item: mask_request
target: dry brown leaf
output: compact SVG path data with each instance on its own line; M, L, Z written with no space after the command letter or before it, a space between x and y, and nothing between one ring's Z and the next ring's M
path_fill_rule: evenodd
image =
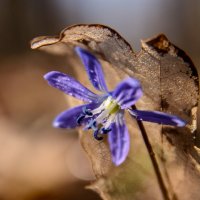
M74 46L79 46L86 48L98 57L102 63L110 87L114 87L115 84L125 76L132 76L140 80L143 87L144 95L137 105L138 109L160 110L177 115L188 121L188 125L184 128L180 128L162 127L155 124L146 123L145 127L149 136L162 169L162 173L171 196L176 196L186 200L192 198L197 200L200 193L196 185L199 181L200 176L199 171L199 165L200 159L198 151L194 147L193 134L197 131L196 122L197 107L199 91L199 81L197 71L189 57L180 49L174 45L162 34L150 39L142 41L142 50L138 53L134 53L131 47L115 30L103 25L92 24L90 25L75 25L64 29L58 37L39 37L34 39L31 43L32 49L40 49L55 53L59 55L74 56L73 50ZM131 120L127 119L132 141L131 150L128 160L121 166L115 169L111 164L108 146L105 140L100 144L92 139L92 135L87 133L81 133L81 142L92 163L97 180L91 187L99 192L104 199L133 199L144 199L147 194L149 199L160 199L160 193L158 196L158 189L155 185L156 179L152 177L152 172L151 167L146 168L142 165L149 165L148 157L145 151L135 123ZM89 85L86 77L81 72L80 68L73 65L74 69L77 73L77 79ZM143 189L134 190L132 186L138 183ZM146 174L150 174L151 179L148 178Z

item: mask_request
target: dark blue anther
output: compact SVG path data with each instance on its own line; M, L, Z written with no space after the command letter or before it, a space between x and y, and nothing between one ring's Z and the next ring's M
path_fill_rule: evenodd
M85 115L81 114L77 117L76 122L78 125L81 125L81 123L85 117Z
M102 128L101 131L102 134L106 134L111 131L111 128L106 128L108 129Z
M83 112L85 115L92 116L94 114L90 111L91 110L86 108L86 107L83 107Z
M91 120L90 118L85 128L85 130L89 130L90 129L96 130L98 128L94 128L93 124L96 122L91 118Z
M99 130L95 130L97 131L94 131L93 135L96 140L103 140L103 137L101 136L99 136Z
M97 129L97 124L95 120L94 119L91 125L91 127L94 131L95 130Z

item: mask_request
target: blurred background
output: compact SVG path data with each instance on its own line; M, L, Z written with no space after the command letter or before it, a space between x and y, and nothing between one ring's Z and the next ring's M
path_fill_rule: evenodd
M133 47L135 51L140 51L140 39L145 39L162 32L175 44L187 52L198 69L200 65L200 22L200 1L190 0L123 0L41 0L0 0L0 7L0 89L0 200L10 200L15 199L20 200L59 199L98 199L97 194L83 188L94 178L86 157L78 142L78 134L74 131L59 130L52 128L51 123L57 114L68 107L63 94L49 87L41 77L50 70L64 71L73 74L73 70L65 67L69 64L65 58L49 55L42 52L30 50L30 40L41 35L58 35L61 30L70 25L81 23L98 23L107 25L117 30Z

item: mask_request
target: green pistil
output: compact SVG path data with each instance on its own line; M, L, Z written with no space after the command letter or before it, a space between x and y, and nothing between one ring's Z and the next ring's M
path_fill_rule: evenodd
M112 114L117 113L120 109L119 105L117 103L112 110L111 109L110 114Z
M117 113L120 109L120 107L116 102L115 100L111 100L107 106L106 109L110 110L109 111L110 116L112 114L113 114Z

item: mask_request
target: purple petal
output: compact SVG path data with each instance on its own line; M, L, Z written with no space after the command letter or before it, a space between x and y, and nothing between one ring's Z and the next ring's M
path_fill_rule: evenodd
M141 97L143 93L142 92L141 86L139 81L133 78L128 78L124 80L115 88L115 89L112 93L112 97L117 101L121 108L122 109L126 109L135 104L137 100Z
M123 114L122 117L119 113L116 117L116 123L113 123L111 126L111 130L108 134L108 139L111 152L112 158L113 163L117 166L124 162L128 154L130 145L130 140L128 130L123 118Z
M80 83L73 78L65 74L60 72L53 71L44 75L44 78L48 81L49 85L50 85L64 92L69 95L81 100L85 102L90 102L95 101L98 97L98 96L86 88Z
M98 61L96 57L86 50L79 47L74 48L81 59L84 65L90 80L94 87L98 90L106 92L108 91L107 88L104 78L104 76L100 62Z
M83 113L83 108L92 109L93 109L98 105L93 103L91 104L87 104L75 107L74 107L63 112L58 115L55 119L53 123L53 126L57 128L74 128L78 126L77 121L78 117ZM84 119L82 123L83 124L87 123L87 121L91 118L86 118L88 119Z
M133 110L129 110L130 114L137 119L140 120L151 122L167 125L178 126L178 127L182 127L186 125L186 122L178 117L176 116L161 112L155 111L149 111Z

